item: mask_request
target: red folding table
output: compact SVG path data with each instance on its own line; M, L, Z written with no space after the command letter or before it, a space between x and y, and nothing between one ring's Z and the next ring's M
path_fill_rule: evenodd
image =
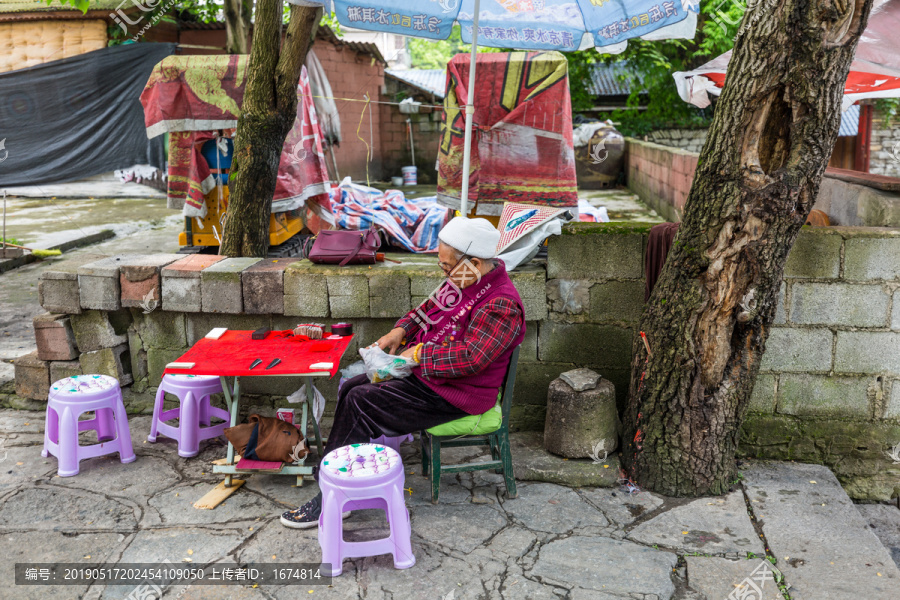
M164 374L212 375L220 377L232 427L237 424L240 396L239 379L243 376L292 376L306 378L306 399L302 406L300 432L308 438L309 415L312 410L314 395L312 382L315 377L331 377L336 374L342 357L350 343L352 336L331 336L321 340L305 340L292 335L291 331L272 331L263 340L252 340L252 331L228 330L217 339L203 338L196 343L175 363L194 363L190 368L165 367ZM285 463L279 471L246 469L236 470L234 447L229 441L225 465L214 465L213 472L226 474L224 486L231 487L232 476L241 473L263 472L297 476L297 485L302 486L303 475L312 475L314 465L305 465L306 458L289 465ZM314 438L319 458L324 454L318 424L313 416L312 421ZM225 377L234 377L233 392L228 385ZM282 360L276 366L266 369L276 357ZM255 368L249 369L256 358L262 360Z

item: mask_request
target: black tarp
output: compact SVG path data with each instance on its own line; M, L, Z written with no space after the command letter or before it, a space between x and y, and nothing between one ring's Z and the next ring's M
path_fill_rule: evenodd
M0 150L0 186L11 186L61 183L140 164L165 168L164 137L147 139L140 96L154 65L175 51L176 44L136 43L106 48L28 68L0 74L0 140L5 139L5 150Z

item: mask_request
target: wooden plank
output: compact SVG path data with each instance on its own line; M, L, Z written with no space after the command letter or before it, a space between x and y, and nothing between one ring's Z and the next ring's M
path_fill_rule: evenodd
M214 460L211 464L216 465L225 465L229 464L227 458L226 456L226 458L222 458ZM239 454L234 457L234 462L238 462L243 458Z
M194 508L212 510L231 495L240 487L244 484L245 480L233 479L231 487L225 487L224 481L219 483L215 488L206 494L194 504Z

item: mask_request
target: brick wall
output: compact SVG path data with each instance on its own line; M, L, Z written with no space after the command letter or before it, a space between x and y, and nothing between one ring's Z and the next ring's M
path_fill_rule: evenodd
M214 327L250 330L260 328L286 329L298 323L352 321L356 337L342 365L357 361L356 350L389 330L398 316L420 303L440 282L433 255L402 255L403 265L327 267L293 259L224 259L220 257L167 255L72 259L43 274L39 288L41 303L48 311L70 316L42 316L37 321L39 352L16 360L16 386L20 396L44 400L50 380L78 372L109 373L145 396L126 396L130 412L148 411L164 367ZM803 229L788 259L776 316L742 430L739 452L746 455L828 464L854 498L884 500L900 495L900 465L893 465L884 452L900 441L900 229L833 228ZM548 385L561 373L576 367L592 367L615 385L618 408L624 408L630 375L630 358L643 305L643 258L650 224L566 224L562 235L550 238L546 263L536 262L511 274L526 307L527 332L521 354L511 414L513 430L543 430ZM244 378L241 386L251 404L265 411L285 403L284 396L296 390L300 382L290 377ZM337 379L316 382L328 399L335 398ZM148 288L155 303L149 314L133 303L145 300Z
M650 142L644 142L626 137L626 181L629 188L658 213L668 220L674 222L680 221L684 205L690 190L699 154Z
M422 104L419 114L402 114L396 105L382 105L382 158L385 178L401 175L401 167L412 165L407 121L408 117L412 129L418 178L419 184L437 184L437 173L435 168L440 142L440 125L443 112L441 99L431 96L388 76L386 80L386 93L383 99L388 102L395 102L403 98L410 97Z

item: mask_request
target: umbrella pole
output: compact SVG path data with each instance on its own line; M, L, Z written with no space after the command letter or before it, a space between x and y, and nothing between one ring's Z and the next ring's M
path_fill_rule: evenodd
M462 216L467 217L468 202L469 180L472 134L472 119L474 111L474 90L476 70L476 59L478 36L478 21L480 9L480 0L475 0L474 5L473 28L473 36L470 57L470 65L468 81L467 100L465 111L465 126L464 151L460 211Z

